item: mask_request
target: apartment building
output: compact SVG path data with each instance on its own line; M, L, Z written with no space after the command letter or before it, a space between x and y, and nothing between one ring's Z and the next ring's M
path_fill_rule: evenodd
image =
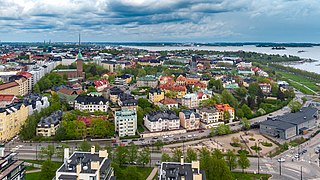
M92 146L90 152L81 152L75 151L70 157L69 148L64 148L64 162L61 166L56 172L55 180L93 180L115 180L113 168L111 166L111 161L108 157L108 153L107 150L101 150L97 153L95 150L95 146Z
M158 174L158 179L161 180L206 180L206 176L204 171L200 170L200 162L198 161L193 161L190 163L186 163L185 164L184 159L182 155L180 162L162 162Z
M185 94L182 98L182 105L188 107L190 109L196 108L199 107L200 103L205 100L209 99L211 96L211 94L207 91L202 91L198 92Z
M206 129L210 129L210 128L218 126L220 124L224 124L224 121L220 119L220 112L213 106L205 106L198 109L197 108L197 112L200 114L201 120L200 127Z
M86 110L90 112L101 111L103 112L107 112L109 104L109 103L103 96L91 95L83 96L79 95L75 100L74 104L74 108L79 110L82 111Z
M227 119L224 119L224 113L227 112L231 115L230 116L229 122L232 122L234 120L235 116L235 112L234 108L233 108L228 104L215 104L215 108L219 111L219 120L224 120L224 121Z
M180 128L180 121L178 116L176 116L175 112L171 111L172 110L168 110L166 111L157 111L146 114L144 118L144 124L147 129L151 132L165 131L168 130L175 130Z
M123 108L131 109L132 110L136 110L138 107L138 102L134 97L134 96L130 94L123 93L119 95L118 100L118 105Z
M160 107L164 107L166 109L170 109L168 110L172 109L176 109L178 108L178 104L177 100L167 97L165 97L165 98L158 103L158 104Z
M46 117L42 117L40 121L37 125L36 131L36 135L39 136L50 137L55 135L58 128L59 128L62 116L62 111L60 110L53 112L50 116Z
M115 119L115 131L118 133L119 137L129 136L133 136L136 134L137 128L137 115L136 110L132 110L127 108L121 108L121 110L119 111L115 111L114 117Z
M17 156L16 158L17 153L11 153L7 155L4 155L5 148L3 144L1 144L0 147L0 179L3 180L21 180L25 179L25 169L24 162L22 161L17 160Z
M198 113L194 110L181 110L183 111L179 112L180 125L187 130L195 130L200 128L200 114Z
M19 133L22 125L24 124L29 114L28 113L28 107L27 107L21 102L16 102L18 103L11 104L4 108L0 108L0 140L1 142L5 142L11 139Z
M137 87L147 87L156 88L158 84L158 80L155 76L151 75L148 75L143 77L137 78Z
M149 92L149 100L153 103L157 103L164 99L165 94L164 91L160 90L162 89L156 88L155 89L151 89Z
M9 105L15 101L19 100L18 99L15 95L2 95L1 93L0 98L0 108L3 108L7 106L8 105Z

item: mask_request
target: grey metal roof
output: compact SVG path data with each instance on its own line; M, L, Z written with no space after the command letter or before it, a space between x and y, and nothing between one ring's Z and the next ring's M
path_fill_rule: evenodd
M184 180L193 180L193 174L197 174L198 173L196 169L192 169L191 163L184 163L182 166L180 163L174 162L163 162L161 168L162 176L158 178L160 179L158 180L167 180L169 179L182 180L182 177L184 177ZM204 171L200 170L200 174L202 174L202 180L206 180L206 177Z
M176 115L176 113L175 112L168 110L164 111L157 111L149 113L146 115L149 121L154 121L152 122L158 121L161 117L161 119L172 120L176 120L180 118Z
M280 130L286 130L290 128L295 127L295 125L291 123L281 121L273 119L269 119L269 120L264 121L259 124L262 125L272 126Z
M194 110L182 110L183 114L184 114L186 119L190 119L190 115L192 114L196 114L195 115L196 118L200 118L200 114L198 113Z

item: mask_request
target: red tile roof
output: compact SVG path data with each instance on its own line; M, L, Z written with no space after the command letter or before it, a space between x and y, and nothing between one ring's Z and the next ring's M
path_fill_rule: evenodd
M164 99L159 102L162 104L166 104L164 105L171 104L177 104L177 101L176 100L171 98L165 97Z
M10 82L6 83L0 85L0 90L3 90L14 87L14 86L18 86L18 83L16 82Z
M32 77L32 74L28 72L18 72L17 75L19 75L23 76L28 79L28 78Z
M15 95L0 95L0 101L12 101L15 97Z
M59 92L63 94L70 95L77 94L75 95L79 95L82 94L80 93L84 91L80 90L72 90L63 88L58 91Z

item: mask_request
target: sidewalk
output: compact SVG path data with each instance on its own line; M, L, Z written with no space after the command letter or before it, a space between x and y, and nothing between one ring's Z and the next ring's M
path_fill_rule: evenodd
M147 180L153 180L153 179L156 175L158 171L158 167L154 167L150 174L147 178Z

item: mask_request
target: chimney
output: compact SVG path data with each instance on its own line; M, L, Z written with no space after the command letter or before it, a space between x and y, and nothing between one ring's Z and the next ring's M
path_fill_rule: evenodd
M69 159L69 148L64 148L64 158L65 160Z
M80 180L81 167L81 163L79 163L76 167L76 172L77 180Z
M99 157L102 158L108 158L108 154L107 150L100 150L99 153Z
M1 144L0 147L0 157L4 157L5 153L4 154L5 149L5 145L3 144Z
M91 154L95 154L95 146L92 146L91 149Z
M181 162L180 160L182 166L183 164L184 166L184 156L181 156Z

